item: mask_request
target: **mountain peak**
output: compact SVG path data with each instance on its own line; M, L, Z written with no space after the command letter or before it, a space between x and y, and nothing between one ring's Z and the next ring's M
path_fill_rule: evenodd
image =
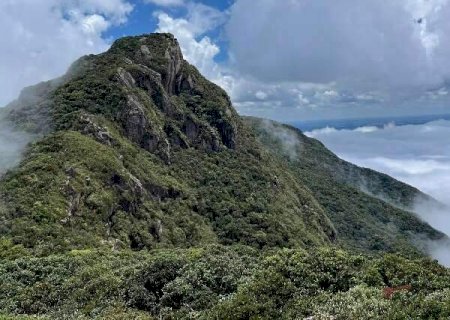
M27 90L26 97L36 95L36 99L21 99L13 106L14 122L33 122L37 119L48 119L48 130L42 133L42 139L29 150L22 165L0 183L0 191L9 213L8 228L12 238L28 247L36 247L36 238L52 228L59 229L43 247L48 248L62 239L70 239L60 247L72 248L86 244L94 247L106 245L139 249L170 245L180 245L219 242L229 244L239 242L261 247L279 245L321 245L335 240L335 230L322 209L300 182L296 181L260 145L234 109L226 92L202 76L197 69L185 60L176 39L170 34L151 34L117 40L107 52L82 58L72 66L69 73L54 85L42 84ZM29 178L26 163L33 167L33 176L38 176L33 184L24 182ZM42 226L42 233L29 236L30 226ZM78 237L85 231L88 238ZM37 218L36 211L43 215Z
M226 93L220 88L207 80L192 66L184 59L178 42L173 35L165 33L123 38L115 42L111 48L101 59L107 57L115 57L115 74L113 78L114 85L119 86L127 102L122 106L118 117L130 139L151 152L156 150L161 151L161 142L164 146L164 159L170 162L169 149L178 147L185 148L192 146L201 147L208 150L217 151L223 148L234 148L236 144L236 132L239 120Z
M123 54L133 62L149 67L161 74L163 83L166 90L169 94L180 93L183 79L180 76L180 72L183 66L186 62L183 57L178 41L171 33L154 33L140 36L121 38L114 43L108 53Z
M175 36L168 34L151 34L118 39L106 53L83 57L73 65L67 75L56 81L47 82L25 90L21 97L11 108L11 118L16 122L34 123L33 128L42 129L42 140L33 147L18 170L0 184L9 213L12 233L19 219L24 219L24 225L52 225L62 229L54 238L65 237L74 225L87 232L93 224L92 236L109 241L117 241L132 248L155 247L161 243L179 244L178 235L184 233L188 243L195 244L216 239L225 244L238 242L260 246L319 245L345 239L338 233L347 234L357 221L361 224L375 206L382 212L387 212L380 221L369 217L378 226L366 236L361 248L393 248L397 243L397 232L386 241L376 238L380 230L385 231L385 220L399 225L402 219L394 219L389 212L403 218L410 214L400 211L383 209L384 204L360 194L361 203L369 203L371 207L353 207L346 195L356 192L350 186L345 196L339 183L346 183L349 179L331 184L329 171L319 175L324 165L347 172L347 166L340 166L336 156L325 157L328 153L298 133L264 122L268 139L259 140L255 135L261 128L240 119L225 91L202 76L197 69L185 61ZM297 149L298 161L288 162L275 151L284 141L273 140L270 134L279 132L282 137L291 136L299 145L312 147ZM418 223L417 231L439 238L429 227ZM323 201L322 196L336 186L336 194ZM29 229L16 232L16 239L23 240ZM75 238L68 247L81 245L83 241ZM49 191L40 181L51 183L53 189ZM91 239L88 244L96 247L98 238ZM29 167L36 179L30 184ZM341 206L337 213L335 203L340 199ZM318 190L317 180L327 189ZM355 244L352 232L348 243ZM265 145L268 140L277 143ZM357 211L361 215L349 215Z
M215 151L225 148L235 149L237 140L237 132L240 120L225 91L202 76L195 67L189 64L184 58L177 40L173 35L166 33L156 33L118 39L107 52L102 54L85 56L73 64L66 75L57 81L51 81L28 88L11 106L10 118L23 127L32 129L33 133L47 133L52 130L66 130L70 129L89 133L102 143L111 143L110 139L104 140L105 129L91 123L99 122L95 118L101 117L118 124L120 128L132 142L162 158L165 162L170 163L171 150L192 147Z
M92 123L97 123L96 117L105 118L117 125L127 138L146 150L159 156L167 163L171 162L171 150L192 147L213 151L218 151L226 148L235 149L237 141L237 131L240 124L240 120L227 95L221 88L204 78L195 67L184 60L179 44L174 35L163 33L156 33L140 36L123 38L116 41L108 51L102 54L83 57L72 66L67 75L58 81L56 85L41 84L27 89L27 94L22 96L14 105L11 118L18 122L37 129L52 127L55 131L71 129L89 133L101 143L112 143L104 140L106 129ZM49 124L44 126L42 118L46 119ZM40 118L40 124L34 123Z

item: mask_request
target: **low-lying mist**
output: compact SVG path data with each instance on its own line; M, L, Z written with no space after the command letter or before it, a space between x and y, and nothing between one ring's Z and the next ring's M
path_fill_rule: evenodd
M290 160L294 160L299 158L299 154L298 152L302 146L297 135L291 130L287 129L281 125L275 124L274 122L267 120L263 120L261 124L263 129L268 133L274 138L275 138L280 145L284 154L288 156Z
M422 199L416 201L413 209L423 220L428 222L434 228L444 233L450 237L450 207L449 203L440 205ZM445 239L440 241L427 241L423 243L432 256L445 266L450 267L450 239Z
M0 117L0 177L8 170L18 164L25 149L27 145L32 139L31 135L19 130L15 129L13 124L8 121L3 118L5 117Z

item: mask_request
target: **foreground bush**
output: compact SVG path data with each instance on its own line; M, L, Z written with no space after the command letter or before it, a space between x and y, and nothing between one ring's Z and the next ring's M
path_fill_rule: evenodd
M450 316L450 271L428 259L411 260L395 255L387 255L376 258L350 254L341 250L321 249L309 253L303 250L277 250L262 252L246 247L231 247L213 246L204 248L163 250L149 252L121 252L75 251L65 254L39 258L26 257L0 261L0 319L28 319L27 316L39 315L43 319L233 319L301 319L313 316L317 319L446 319ZM383 294L383 288L404 285L411 285L411 290L395 292L387 299Z

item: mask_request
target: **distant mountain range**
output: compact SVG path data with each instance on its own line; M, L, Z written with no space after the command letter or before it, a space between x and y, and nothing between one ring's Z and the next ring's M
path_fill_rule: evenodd
M345 129L351 130L363 127L375 127L382 128L389 125L395 125L399 126L408 125L419 125L438 120L450 120L450 114L436 114L434 115L401 116L393 117L365 118L333 119L327 119L303 121L299 121L289 122L289 124L305 132L323 128L330 127L340 130Z

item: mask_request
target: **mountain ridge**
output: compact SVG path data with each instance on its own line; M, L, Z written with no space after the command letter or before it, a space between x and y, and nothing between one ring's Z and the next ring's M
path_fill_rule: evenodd
M444 207L441 203L417 189L383 174L370 169L359 167L339 158L326 148L320 141L306 136L297 128L273 121L249 117L243 118L257 133L261 142L270 150L282 160L286 161L288 165L309 188L325 209L338 230L346 239L349 232L358 240L348 239L352 248L361 248L361 241L367 241L369 233L365 233L363 238L357 236L356 232L371 230L375 224L386 225L378 230L385 229L384 233L381 237L387 239L396 233L398 229L415 234L420 233L421 218L414 211L414 206L418 201L427 203L431 206ZM432 231L429 227L425 227L434 241L445 237L441 232ZM378 236L368 240L374 242L373 246L384 245L378 242ZM283 148L283 139L290 140L288 148ZM347 197L341 196L347 192ZM393 220L397 220L390 227ZM373 234L378 233L373 229ZM405 220L408 225L403 224Z
M36 119L41 119L40 113L50 117L50 126L30 126L37 128L51 128L50 134L46 135L31 148L18 170L5 177L0 188L11 210L7 220L12 234L17 236L16 241L31 249L37 244L64 247L68 241L82 247L90 239L92 245L107 241L137 248L157 246L162 242L183 244L185 236L192 240L191 245L216 238L212 229L216 229L222 242L229 243L244 240L258 246L308 243L325 243L335 238L333 228L320 207L309 193L285 172L281 171L242 123L225 92L202 77L197 70L181 60L181 52L172 35L154 35L117 40L107 53L81 59L81 68L71 72L71 77L38 102L37 115L32 113L33 104L19 104L17 111L13 109L11 118L25 128ZM168 209L171 213L177 205L190 217L188 225L183 225L181 213L164 214ZM36 241L40 236L60 239L55 242ZM148 56L148 45L152 48L154 57ZM72 230L78 220L80 230ZM290 208L283 207L287 203L293 203ZM37 211L44 216L35 217ZM198 162L191 165L191 158ZM49 173L42 169L50 167ZM199 176L194 170L201 170ZM30 236L23 237L23 231ZM232 175L226 176L227 169Z
M164 221L160 218L152 217L155 205L146 202L159 201L180 202L199 220L195 238L203 234L209 239L217 238L214 229L219 228L223 243L240 242L242 237L249 237L260 246L265 246L268 238L274 238L274 233L257 231L263 224L272 229L274 221L269 222L266 209L271 206L265 198L271 193L279 202L279 186L286 186L291 198L304 204L293 204L294 211L285 212L287 221L293 219L299 223L312 226L314 230L324 230L320 238L333 241L336 237L333 225L342 221L329 222L338 210L345 222L344 236L356 227L353 220L345 216L356 209L347 204L349 198L340 199L341 209L334 208L339 195L323 196L332 189L317 192L313 183L331 178L334 182L359 189L362 182L374 194L388 195L394 205L408 208L414 198L427 196L389 177L367 169L361 169L339 159L322 145L287 126L282 127L290 130L301 139L296 143L312 146L306 149L307 169L299 175L290 160L283 169L277 155L266 151L275 150L276 146L258 142L256 120L249 118L240 119L225 92L205 79L184 60L176 39L170 33L118 39L105 54L84 57L77 61L65 76L24 90L20 98L9 106L9 119L20 126L44 137L25 158L31 158L35 155L45 155L45 148L51 148L52 160L60 159L53 169L62 177L61 187L53 191L54 199L44 190L40 203L44 215L50 214L49 219L58 226L80 218L83 222L90 211L98 211L108 226L95 232L106 241L118 242L140 248L160 242ZM216 163L234 173L248 175L249 188L242 195L248 197L251 183L272 185L270 192L260 187L254 190L261 193L261 198L245 210L241 200L235 209L221 209L216 205L222 201L216 189L210 186L198 194L203 185L197 182L211 176L211 182L224 183L209 173L183 175L183 167L191 165L188 156L203 162L204 166L197 166L196 170L211 167L210 161L217 156L228 159L229 163L215 159ZM421 233L434 240L444 236L413 216L407 217L404 211L391 208L386 204L371 200L375 209L365 207L362 211L377 210L382 216L377 231L383 230L384 235L369 241L382 242L382 250L394 250L397 236L403 244L407 243L406 232ZM144 210L144 226L137 227L138 231L116 238L110 236L116 211L139 215L140 210ZM15 205L15 215L26 220L36 209L30 198L23 207L16 207L27 197L12 186L15 178L10 174L4 180L2 191L7 202ZM232 211L225 215L230 221L224 222L221 214L211 217L209 210L237 210L234 214L254 231L241 234L240 226L232 226L233 232L224 230L224 224L234 224ZM278 225L281 238L269 241L280 245L303 240L288 235L289 223ZM382 213L391 211L409 220L411 227ZM85 176L83 181L75 164L69 166L66 151L83 166L79 169ZM364 233L371 228L362 221L372 218L362 212L358 228ZM215 195L218 200L208 204L197 214L206 194ZM108 162L107 174L92 180L90 170L94 174ZM237 176L227 194L236 196L234 188L242 188ZM95 165L83 158L85 153L96 156ZM180 179L198 186L194 189L184 186ZM400 233L386 226L390 223L400 228ZM305 172L310 175L309 183L300 177ZM227 206L233 208L237 203L229 198ZM366 244L361 249L375 248L377 244ZM139 164L122 153L139 158ZM281 204L276 215L286 211ZM144 236L142 228L154 231ZM39 228L39 221L33 218L31 222ZM281 128L280 124L272 122L270 126ZM184 194L198 193L192 199ZM321 179L313 174L322 170ZM136 218L134 223L141 224L142 219ZM393 238L387 244L382 238ZM245 169L244 163L253 164ZM264 238L257 241L257 234ZM312 240L316 236L304 236ZM29 240L27 246L34 247ZM284 182L278 181L284 175Z
M26 150L20 163L0 178L0 318L85 319L259 319L348 318L401 319L408 315L431 319L448 316L450 271L426 256L426 247L416 244L416 239L441 240L447 237L399 206L407 208L420 192L385 175L354 166L340 159L319 142L303 135L299 130L271 121L239 116L225 91L209 81L184 59L176 39L170 34L151 34L117 40L107 52L80 58L62 78L25 89L19 98L3 111L3 117L35 138ZM392 300L382 297L383 289L405 285L412 291L397 293ZM368 180L367 191L389 196L391 204L367 194L360 189L360 177Z

